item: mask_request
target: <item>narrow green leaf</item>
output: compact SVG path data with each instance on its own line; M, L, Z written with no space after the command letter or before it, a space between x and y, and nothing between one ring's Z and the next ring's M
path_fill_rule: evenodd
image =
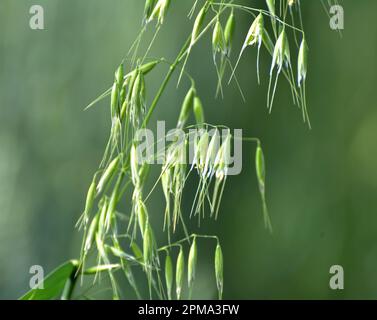
M48 275L45 277L43 285L45 287L42 289L37 289L39 288L32 289L20 298L20 300L49 300L58 298L63 290L67 281L72 275L76 273L79 263L77 260L71 260L66 262L54 270Z

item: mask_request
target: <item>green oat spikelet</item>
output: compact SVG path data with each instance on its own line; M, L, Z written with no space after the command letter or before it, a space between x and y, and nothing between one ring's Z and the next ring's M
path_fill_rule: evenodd
M179 252L176 264L176 290L177 300L180 300L181 298L183 282L184 274L184 255L182 247L181 247Z
M223 283L224 285L223 276L223 256L221 247L219 243L218 243L216 247L215 254L215 273L217 286L219 299L220 300L222 299L223 289Z
M231 51L232 46L235 30L236 22L233 8L227 20L224 31L225 46L226 50L226 54L229 58Z
M308 47L304 36L300 45L298 57L298 85L299 87L305 82L307 74L308 56Z
M190 43L186 53L186 57L178 79L178 86L184 72L185 68L186 65L191 52L191 50L198 38L205 18L208 9L207 2L206 2L199 12L194 22L193 29L192 28Z
M261 45L263 42L264 26L264 22L263 15L264 14L260 13L259 14L254 20L250 27L239 55L238 59L234 68L231 76L229 82L231 81L238 66L240 60L245 49L249 46L257 45L258 54L257 55L257 73L258 83L260 83L259 68L259 56Z
M172 298L173 277L173 267L171 257L169 253L167 251L165 262L165 277L167 292L168 299L171 300Z
M188 260L188 286L191 291L194 282L196 273L197 257L197 250L196 237L194 237L193 241L190 248Z
M88 190L85 203L85 207L83 212L81 216L76 225L76 228L78 225L79 229L80 229L87 226L89 219L91 210L92 210L96 194L96 184L94 180L93 180Z
M119 163L120 155L113 159L112 161L105 170L97 185L97 194L100 194L103 190L106 185L112 177L117 168L117 167Z
M203 126L204 122L205 122L204 111L202 103L199 97L197 96L195 96L193 103L193 110L196 121L196 122L199 126L199 127Z
M195 96L195 88L191 87L187 93L184 99L180 113L178 120L177 127L177 128L182 129L184 126L193 108L193 104Z

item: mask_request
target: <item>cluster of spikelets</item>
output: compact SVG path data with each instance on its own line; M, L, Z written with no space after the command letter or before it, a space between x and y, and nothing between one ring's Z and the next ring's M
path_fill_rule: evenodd
M85 209L78 223L79 227L84 227L85 237L82 248L81 269L84 274L91 274L96 270L100 273L105 271L109 273L115 299L120 298L119 289L114 272L120 269L124 270L126 277L138 296L140 295L131 267L137 265L145 271L150 289L154 288L158 298L172 298L172 265L169 251L178 243L171 243L169 234L169 245L162 248L167 254L165 265L166 288L164 290L157 286L156 280L160 271L160 253L162 249L157 246L144 197L144 187L150 166L147 162L141 163L138 158L137 143L134 139L135 132L142 127L145 116L145 87L144 76L156 66L159 61L153 61L140 66L124 76L124 67L122 63L115 73L113 86L107 91L110 95L111 129L109 141L99 170L95 175L88 191ZM195 158L191 168L187 173L186 159L182 159L189 139L188 133L182 144L172 143L166 148L160 177L162 188L166 199L165 226L174 231L178 222L183 220L181 213L181 202L184 185L189 173L196 168L200 174L203 189L207 179L216 176L216 189L212 198L219 202L220 198L216 195L219 184L226 179L225 153L224 147L230 148L230 133L216 151L213 138L208 144L209 131L205 129L203 106L193 86L184 99L176 128L183 129L192 111L201 130L195 138ZM130 184L133 188L132 195L132 207L128 223L126 235L132 253L126 253L120 245L117 220L122 214L117 211L117 207ZM185 243L191 243L188 264L188 284L191 291L195 274L196 262L196 238L201 235L188 236L186 229ZM184 262L183 257L183 245L179 244L180 249L176 266L176 297L181 298ZM218 243L215 252L215 272L220 295L222 291L222 257L220 245ZM94 244L97 250L97 267L85 269L85 261ZM208 149L212 149L218 156L202 160ZM90 216L97 201L98 209L90 222ZM173 200L173 216L170 215L171 196ZM120 263L113 263L113 257L120 259ZM142 245L138 246L138 235L142 241ZM216 128L216 142L220 137ZM211 206L215 208L215 201ZM199 194L204 194L201 189Z
M101 164L94 176L87 195L86 206L78 224L84 231L80 269L83 274L94 273L108 272L112 287L114 300L121 297L116 275L116 270L122 270L134 292L140 298L139 286L134 276L134 268L138 267L145 273L150 298L173 299L182 297L185 270L187 268L187 285L190 294L194 284L197 262L197 239L217 240L214 255L215 275L219 297L223 295L223 259L219 239L215 236L190 234L183 221L188 217L195 216L202 220L208 207L210 216L217 218L230 164L231 142L234 138L228 128L210 125L205 123L203 106L191 77L191 86L184 98L176 128L186 132L183 141L172 141L164 151L161 172L155 184L161 185L166 204L163 216L153 211L154 217L163 219L167 237L167 246L158 246L146 201L155 187L147 194L145 190L150 164L140 161L137 149L138 143L135 137L137 130L146 127L174 71L182 63L178 83L186 73L185 68L191 51L203 35L212 31L213 58L218 76L217 91L222 93L222 81L228 65L231 72L229 82L234 78L240 88L235 74L238 63L246 48L255 46L258 52L257 63L257 79L261 82L259 68L259 52L263 45L272 56L267 107L271 110L279 77L282 73L291 87L293 99L303 111L304 120L309 121L306 109L305 94L305 82L307 74L307 47L303 30L299 0L280 0L278 5L274 0L266 0L266 9L249 7L235 4L233 0L216 2L196 0L189 14L190 18L195 16L192 32L175 60L170 66L167 74L152 102L148 106L145 77L164 59L145 62L146 55L136 63L134 57L131 62L130 71L125 74L125 64L121 64L115 72L113 85L86 108L110 95L111 132ZM236 24L236 11L252 16L251 24L234 68L230 60ZM147 0L145 5L143 31L155 20L158 30L164 22L169 8L170 0ZM244 138L257 144L255 163L259 189L263 204L264 220L266 227L272 230L265 199L265 171L264 158L260 142L255 138ZM191 211L186 214L180 209L186 180L192 172L196 172L199 180ZM297 76L294 76L289 39L292 35L297 47ZM186 237L178 241L172 241L171 234L181 225ZM189 143L194 143L194 155L192 163L187 164L187 150ZM87 269L85 265L92 253L96 253L97 266ZM130 194L129 213L121 213L120 205L128 199L126 194ZM141 36L133 47L133 56L137 58ZM197 123L190 126L188 122L192 113ZM221 20L227 12L227 17L224 29ZM160 260L165 251L166 255L164 267ZM297 15L300 21L300 27L294 26ZM171 259L177 248L175 266ZM189 248L187 262L184 253L185 247ZM270 22L271 33L265 22L267 17ZM175 296L173 295L174 275L175 268ZM188 129L197 128L193 136ZM204 6L198 8L202 1ZM165 276L165 284L161 279Z
M204 217L205 209L205 201L208 199L210 211L210 215L217 218L222 192L224 188L228 169L231 164L230 155L232 137L228 129L222 136L222 142L220 132L216 127L211 129L206 125L196 131L186 134L183 140L169 145L166 154L160 177L163 190L166 201L165 221L168 231L172 225L174 231L179 221L181 221L181 203L184 186L189 174L194 170L198 173L199 179L199 183L190 215L197 215L200 222L200 217ZM194 155L189 167L187 169L187 146L193 143ZM212 179L215 180L212 198L210 198L209 192ZM171 211L171 201L173 205Z

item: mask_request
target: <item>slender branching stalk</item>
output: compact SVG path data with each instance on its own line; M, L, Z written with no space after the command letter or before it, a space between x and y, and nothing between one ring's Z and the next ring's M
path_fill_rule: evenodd
M207 0L192 1L192 7L188 14L192 24L192 32L187 37L173 62L169 63L166 59L148 60L148 56L158 38L158 34L169 14L169 6L177 4L168 0L146 0L141 31L128 53L115 72L113 84L84 109L89 109L104 98L110 98L110 113L111 130L102 160L90 183L84 211L77 224L83 231L83 242L79 261L76 268L70 273L62 298L67 299L74 298L73 290L78 279L87 275L94 275L96 284L104 273L108 275L114 299L126 298L129 293L118 283L122 274L138 299L179 299L192 296L197 271L197 257L203 241L213 241L214 271L219 300L223 297L224 283L223 275L224 261L220 240L217 236L193 233L186 225L187 218L196 218L199 224L202 219L209 218L218 219L221 215L221 201L229 175L230 157L233 141L240 140L256 144L255 169L261 199L264 222L267 229L272 232L272 223L267 209L266 194L266 173L264 155L259 138L237 137L231 134L231 129L223 125L212 125L205 121L204 108L193 77L187 70L191 54L205 34L211 33L213 62L218 78L216 96L223 95L223 79L229 73L228 83L235 81L243 98L241 84L237 79L237 69L241 60L246 58L247 50L255 48L257 52L256 71L258 83L262 85L259 63L264 51L271 57L268 88L267 107L271 113L281 75L286 79L291 90L293 103L301 109L304 122L310 124L305 93L305 84L307 75L308 47L303 26L300 0L267 0L261 8L239 4L232 0L211 1ZM139 130L147 128L152 116L160 105L160 101L175 73L178 77L177 85L184 85L187 79L189 87L183 101L176 128L182 135L164 137L170 142L162 149L149 155L154 159L161 159L161 172L150 191L145 188L151 163L149 159L143 159L138 151L141 143L137 136ZM158 243L152 215L153 208L148 206L149 196L158 190L160 184L166 204L164 213L153 212L153 216L163 221L166 243ZM146 79L152 71L166 66L168 70L150 104L146 88ZM191 212L185 212L181 207L186 182L190 175L198 175L198 185L191 207ZM239 49L234 42L235 30L244 35L245 39L233 65L232 53ZM250 20L249 30L237 30L236 23L239 15L246 15ZM136 281L134 273L140 269L145 276L147 292L139 290L143 285ZM147 49L142 53L144 36L152 28L152 41L146 44ZM187 164L187 150L191 145L194 150L190 165ZM126 198L131 200L124 214L119 208ZM184 233L184 238L175 241L173 235L178 229ZM196 123L188 123L191 114L195 116ZM93 259L97 260L95 266L87 266ZM155 151L155 143L147 147Z

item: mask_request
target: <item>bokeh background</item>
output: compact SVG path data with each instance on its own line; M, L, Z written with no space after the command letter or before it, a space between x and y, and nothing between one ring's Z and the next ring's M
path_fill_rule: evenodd
M197 87L205 106L207 121L214 123L222 123L234 128L243 128L246 136L257 136L263 141L267 165L267 197L274 228L272 236L264 229L253 161L254 145L244 145L243 173L228 180L219 221L207 221L198 231L195 222L190 225L196 232L220 235L225 261L225 299L324 299L377 298L377 142L376 74L377 66L377 28L375 22L376 0L342 1L345 11L345 29L342 36L329 28L329 20L319 1L302 1L307 38L310 48L310 62L307 94L313 130L309 130L302 121L300 111L291 103L289 88L283 80L280 84L273 112L270 116L265 108L267 76L262 77L262 86L257 86L254 49L247 50L238 69L238 76L247 99L244 104L234 84L225 88L225 99L214 99L216 77L211 58L210 37L203 38L189 61L188 70L197 80ZM83 208L87 188L101 158L109 130L108 100L84 113L82 108L111 84L114 71L138 33L144 3L139 0L17 0L0 0L0 298L7 299L17 298L28 289L30 265L42 265L47 273L65 260L78 257L81 234L73 227ZM150 55L173 60L190 31L191 24L186 17L191 1L173 1L165 24ZM198 287L193 294L198 298L212 298L216 295L213 271L213 245L204 242L200 259ZM153 120L165 120L173 126L188 84L184 83L177 91L173 82L169 87ZM45 31L34 31L29 28L29 9L32 4L41 4L45 10ZM333 291L329 289L330 267L337 264L343 265L345 273L345 290ZM250 16L238 13L234 60L250 23ZM148 99L152 97L166 69L159 67L148 83ZM151 206L153 215L162 215L164 206L161 197L155 197ZM270 59L264 51L261 60L261 71L268 74ZM263 5L263 1L252 1L255 6ZM193 186L188 186L187 193L194 193ZM186 212L191 203L185 203Z

